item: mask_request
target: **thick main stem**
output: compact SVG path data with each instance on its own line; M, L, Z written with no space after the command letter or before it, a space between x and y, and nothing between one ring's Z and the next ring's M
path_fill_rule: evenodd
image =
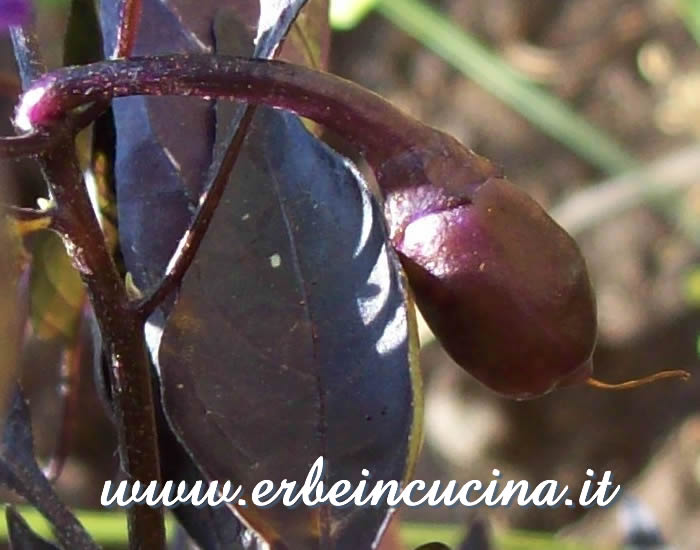
M144 340L143 322L130 308L123 283L107 250L74 156L72 141L56 147L42 156L42 166L52 188L57 207L54 224L64 235L88 292L101 332L110 363L110 376L122 467L130 479L145 482L160 481L160 469L148 356ZM128 510L130 548L165 549L165 540L162 510L136 505Z
M144 339L143 322L130 306L123 282L108 251L91 203L77 160L72 134L58 140L38 158L39 162L56 204L51 226L62 234L74 263L87 289L111 363L110 375L119 440L119 448L122 467L132 480L138 479L143 482L160 481L160 469L149 361ZM128 520L130 548L165 549L165 534L162 509L138 506L128 509ZM43 69L34 34L29 30L14 28L12 35L21 76L25 88Z

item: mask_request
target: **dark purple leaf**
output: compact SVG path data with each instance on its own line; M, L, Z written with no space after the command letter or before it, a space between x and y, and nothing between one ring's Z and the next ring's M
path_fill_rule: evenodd
M409 339L406 294L397 261L387 245L382 216L368 191L342 159L312 137L294 117L262 109L257 116L229 185L198 254L183 283L180 296L164 332L159 359L165 409L176 432L209 478L239 482L249 491L260 479L304 481L311 464L321 455L327 459L326 484L346 479L357 485L363 468L370 470L373 480L401 480L410 466L410 450L414 417L414 394L409 366ZM292 550L322 548L370 548L387 514L387 508L358 507L286 508L280 505L263 510L248 507L238 509L248 522L271 541L280 540Z
M188 504L182 504L172 510L179 523L202 550L244 550L240 542L244 528L230 511L224 507L215 508L205 507L197 508ZM172 480L176 485L183 480L191 488L196 481L204 479L204 475L172 432L163 412L158 385L158 381L154 381L155 410L161 460L161 479ZM107 382L108 378L107 366L108 361L102 350L102 341L94 319L90 319L93 332L93 348L96 352L94 361L96 389L108 415L112 416L111 388Z
M18 387L11 402L8 416L5 421L0 448L0 484L14 491L38 509L53 526L57 537L63 547L73 550L94 550L98 548L72 513L60 500L38 466L34 456L32 433L28 407L21 391Z
M127 269L132 273L135 282L141 289L155 285L162 275L179 240L191 220L206 179L214 138L214 111L212 102L185 98L154 98L132 97L113 101L113 107L117 139L115 169L121 249ZM183 52L213 53L213 21L215 12L223 3L218 0L203 0L196 2L180 0L143 0L142 16L135 42L134 55ZM108 55L115 48L118 2L101 2L101 22L104 35L104 51Z
M263 57L268 58L273 56L281 42L287 34L291 25L297 17L302 7L306 4L307 0L269 0L261 2L261 10L256 38L255 57Z
M364 335L356 334L345 335L345 342L339 334L335 322L343 307L355 307L358 296L353 294L353 285L360 281L360 286L367 281L368 272L362 274L362 268L352 275L347 268L346 281L330 274L322 278L324 283L318 287L319 296L325 296L333 311L326 309L316 313L322 318L325 331L319 335L310 334L318 327L302 326L308 319L307 305L292 311L280 317L279 322L271 331L256 330L255 320L245 329L247 340L278 340L277 334L284 337L289 328L289 322L302 321L301 334L308 337L308 345L316 336L323 341L322 347L327 354L352 349L359 357L337 359L336 372L318 372L319 364L304 365L305 360L313 358L305 345L298 357L286 357L291 373L268 371L268 380L278 388L289 389L291 395L299 395L295 403L284 397L276 405L278 413L264 411L271 408L269 396L264 396L265 389L246 384L240 385L241 367L223 364L219 368L221 375L212 368L205 373L196 371L200 366L198 361L191 365L187 360L180 367L181 349L202 349L209 353L227 358L237 355L238 351L228 340L221 341L223 348L211 348L208 338L200 339L198 333L186 333L180 340L178 322L191 317L189 301L194 301L192 317L217 324L209 336L214 337L223 330L227 334L239 331L240 317L236 320L235 304L231 305L231 319L212 318L210 304L215 301L218 310L222 311L220 294L227 295L230 291L219 291L215 281L228 271L221 267L237 263L235 258L225 262L221 252L205 245L200 251L197 263L190 272L200 270L202 265L207 265L209 275L201 278L210 282L205 284L209 292L197 285L188 291L187 282L180 296L180 300L166 330L165 343L171 341L170 333L177 340L166 352L177 358L172 367L164 365L162 371L166 409L178 435L210 479L238 479L241 472L250 473L242 482L252 479L259 474L263 478L280 479L284 477L302 479L315 459L322 453L327 439L337 438L341 433L345 435L352 428L357 434L353 437L344 437L344 443L350 448L360 449L369 455L379 455L363 461L357 456L343 455L343 451L332 446L331 458L336 471L328 471L329 479L350 479L357 482L362 468L366 466L375 471L375 478L386 479L400 479L406 470L408 439L412 417L410 408L411 404L410 376L407 369L409 344L405 343L395 358L374 357L367 362L382 362L388 370L377 372L370 369L361 374L348 374L350 380L356 375L355 385L343 379L341 373L343 368L361 370L365 367L358 367L367 356L367 348L374 346L378 338L377 331L384 329L387 321L391 320L392 306L388 306L378 321L378 325L367 331ZM256 204L261 200L266 204L277 205L281 199L275 178L285 180L299 188L295 191L306 200L315 193L321 197L326 197L327 208L336 203L340 210L346 210L346 217L354 221L344 224L337 220L327 225L335 232L341 231L348 240L336 247L340 250L352 248L353 233L359 239L359 225L363 210L357 195L357 182L340 159L334 158L335 168L330 171L312 167L319 162L313 158L323 152L328 156L328 149L309 146L316 143L299 126L295 133L283 124L281 129L266 129L272 122L260 125L268 132L256 140L259 144L254 154L254 161L249 160L246 168L238 168L231 183L236 188L235 199L228 202L243 204L249 199ZM323 520L317 511L302 510L292 511L279 508L252 515L246 510L241 511L248 521L270 538L280 537L288 547L316 548L320 540L327 544L332 537L338 548L361 546L370 547L387 512L385 508L360 510L350 509L343 511L331 508L323 512ZM237 218L229 213L223 214L220 209L206 241L213 241L227 247L226 243L245 243L253 240L273 244L281 239L299 250L299 254L317 254L316 228L306 229L307 236L297 242L288 242L299 238L280 223L266 228L259 226L252 215L252 231L267 229L259 235L250 233L240 236L235 226ZM321 260L316 256L317 266L307 260L306 266L299 264L298 269L306 269L301 277L287 266L282 272L289 283L280 287L279 296L284 301L290 300L298 301L298 293L306 283L300 279L311 273L327 268L328 251L324 251ZM352 394L357 403L354 418L351 406L347 405L350 415L339 411L340 405L330 411L319 411L319 403L323 398L314 398L327 391L332 393L334 384L345 386L344 390ZM210 393L212 387L216 388L222 375L232 390L218 393L211 406L219 409L219 413L209 419L205 414L204 425L192 424L200 416L197 412L202 405L202 401L196 394L200 392ZM255 271L256 263L250 263L237 279L244 285L240 292L244 295L263 296L269 292ZM382 417L390 414L394 423L389 431L393 437L378 437L383 445L389 445L381 453L378 442L372 440L376 435L373 424L368 426L368 422L382 423ZM270 428L273 434L283 431L306 451L295 457L292 447L285 441L273 441L262 436ZM310 377L322 379L325 374L334 379L325 389L320 383L309 385L308 380L295 379L294 370L310 370ZM235 117L236 106L220 102L216 109L219 131L225 120ZM255 471L250 472L250 461L237 450L248 444L252 444L252 452L266 462ZM389 397L377 393L375 383L382 385L382 378L388 375L394 380L385 384L387 388L394 388L395 394ZM307 212L297 214L313 223L313 205L299 201L295 206ZM218 17L216 37L240 33L227 32L226 17ZM399 307L405 308L403 293L394 286L394 314ZM375 218L375 244L384 243L380 216ZM259 416L258 409L262 410L261 418L255 425L239 424L251 412ZM337 192L339 183L343 186L343 179L345 186L355 190L355 197L349 197ZM397 265L384 249L388 270L393 272L395 282ZM217 50L226 53L240 53L229 43L220 46L217 41ZM180 397L180 386L194 391L195 395L190 399ZM328 420L331 425L338 424L338 428L328 426L328 433L318 434L318 428ZM367 413L359 400L363 395L370 409L376 408L376 414ZM250 363L250 348L242 352L241 361L243 365ZM213 445L219 434L224 430L226 440L223 445ZM393 278L388 274L387 278L377 282L386 286L387 295ZM248 402L236 403L236 389L248 398ZM262 311L254 317L259 317L258 326L269 321ZM349 263L347 259L343 260L343 253L339 253L337 259L339 266ZM263 401L259 404L251 403L252 396L261 395ZM338 289L330 289L335 285L346 286L339 297ZM268 114L266 120L274 121L280 115ZM280 419L275 426L270 425L269 417ZM229 208L226 200L219 208L225 211ZM340 167L344 177L333 174ZM269 268L271 259L265 258L264 263ZM250 441L251 434L256 436L259 441ZM262 213L262 224L269 220ZM210 295L205 299L199 295L205 292ZM348 423L347 430L341 425L344 420ZM278 174L272 166L281 166ZM365 357L358 351L364 346ZM223 418L223 424L211 426L210 422L221 423ZM357 323L357 309L352 312ZM317 181L316 186L310 184L314 177ZM197 383L188 382L193 375ZM345 272L346 268L338 267L338 271ZM313 527L313 522L323 525ZM292 125L293 118L286 118ZM335 190L335 195L326 195ZM249 143L256 138L249 137ZM327 158L322 164L329 164ZM187 383L182 382L183 377L187 379ZM366 262L363 267L370 269ZM191 347L196 340L196 348ZM354 420L358 425L352 426ZM220 363L218 358L213 362ZM347 214L354 211L354 215Z
M189 504L181 504L172 510L181 525L202 550L244 550L240 540L245 530L226 507L213 508L206 506L197 508ZM162 407L159 402L157 409L157 418L159 437L159 448L162 458L161 463L162 479L167 480L173 480L176 484L184 480L190 488L199 480L204 478L203 474L171 431L162 412Z
M114 102L114 116L117 136L116 175L121 248L127 268L132 274L137 285L144 288L157 284L177 244L193 217L208 176L207 169L212 159L215 142L222 151L235 132L242 110L229 103L216 112L212 102L175 98L128 98ZM233 5L222 0L204 0L196 3L182 0L145 0L134 54L174 52L205 52L217 50L250 55L253 51L253 43L260 10L258 0L246 0ZM175 512L180 522L203 549L236 548L242 527L230 510L180 506ZM195 481L204 477L180 443L171 433L165 419L159 418L161 455L169 457L162 462L164 479ZM274 51L303 2L264 2L270 25L256 51L256 55L267 56ZM101 11L105 53L114 50L117 15L114 2L101 2ZM163 324L163 312L158 312L148 321L152 330L157 331ZM275 22L281 14L283 20Z
M14 470L18 469L21 476L26 473L20 470L27 470L31 476L34 472L34 468L25 466L18 467L24 463L30 465L35 464L32 433L27 404L23 397L22 392L18 389L11 398L9 411L4 425L2 437L0 444L0 483L4 484L17 491L21 484L21 480L15 475ZM14 465L19 466L14 469Z
M156 285L163 273L181 237L193 216L205 185L216 134L216 126L213 102L199 99L131 97L115 100L113 105L117 135L116 174L121 247L127 267L140 289ZM235 8L223 0L203 0L196 2L184 0L144 0L141 21L134 48L134 55L173 53L208 53L218 51L251 52L252 42L241 51L241 37L253 37L259 15L258 1L237 2ZM256 49L255 55L265 57L271 55L292 21L296 11L304 2L299 0L277 1L265 2L265 14L271 25ZM116 38L117 7L115 2L101 2L101 15L105 54L113 51ZM225 17L232 12L244 27L241 32L214 37L216 19ZM276 15L284 18L278 23L274 23Z
M207 179L207 171L212 157L217 125L212 102L186 98L158 98L133 97L114 100L114 111L117 134L116 172L121 249L127 266L139 288L153 287L162 275L181 237L193 216ZM185 52L195 53L222 52L250 53L260 9L257 1L237 2L235 8L221 0L204 0L195 3L183 0L144 0L141 20L134 49L134 55ZM278 24L272 24L262 36L254 54L267 57L272 54L303 2L299 0L281 1L264 2L267 22L273 22L276 16L282 17ZM101 2L101 16L105 54L113 51L116 39L117 11L116 2ZM232 13L244 28L239 31L215 36L216 21ZM251 40L246 47L241 47L241 38ZM230 139L231 131L224 135Z
M56 546L46 541L34 533L26 522L16 510L9 505L6 509L6 519L8 530L8 538L10 550L59 550Z

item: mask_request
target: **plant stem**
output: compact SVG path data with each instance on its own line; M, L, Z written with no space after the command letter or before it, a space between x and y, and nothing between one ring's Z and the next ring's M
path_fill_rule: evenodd
M150 314L161 304L163 300L177 288L194 258L223 194L231 172L239 154L249 127L256 109L249 107L244 113L233 139L224 153L213 180L200 199L201 206L193 222L183 237L163 278L153 292L136 305L136 310L143 319L147 319Z
M15 220L19 222L38 222L42 229L50 226L55 211L53 208L44 210L20 207L13 205L0 204L0 212L10 216Z
M71 139L78 132L93 122L107 107L101 103L95 103L82 111L74 114L61 126L55 128L50 132L32 132L18 136L0 137L0 158L13 158L37 155L49 148L57 141L61 139Z
M117 37L115 49L112 58L128 57L132 52L135 41L142 10L142 5L141 0L120 0L118 9L119 13L119 26L117 30Z
M341 131L343 136L371 157L381 155L384 159L393 153L405 151L424 141L433 130L405 115L381 97L353 83L332 75L281 62L240 58L227 56L175 55L171 56L134 58L94 63L89 65L59 69L36 82L30 94L25 94L17 112L16 122L25 130L51 125L72 109L92 102L130 95L173 95L227 98L286 109Z
M130 306L124 284L107 249L80 171L72 135L58 140L39 157L39 162L56 205L53 226L64 237L68 251L86 286L102 335L106 352L111 360L110 374L122 467L132 480L137 479L143 482L160 481L160 470L149 362L144 339L143 323ZM142 548L165 550L165 535L162 510L143 506L134 506L128 510L130 547L134 550ZM15 27L11 32L23 87L27 86L44 71L34 33L30 29ZM62 131L60 126L53 131Z
M32 155L40 153L46 149L50 144L52 140L58 138L55 134L50 134L39 132L35 132L20 136L13 136L0 138L0 158L12 158Z
M455 139L404 114L378 95L334 75L280 62L223 56L172 55L109 61L58 70L41 79L23 96L16 113L15 124L27 130L53 126L72 109L91 102L101 102L116 97L135 95L218 97L266 105L287 110L316 121L339 133L363 153L374 170L379 186L387 199L384 209L392 242L400 242L405 228L415 216L468 203L480 184L492 177L503 177L500 168L458 143Z
M138 310L144 319L148 317L172 291L176 289L193 261L223 194L256 110L256 106L246 106L241 115L233 118L227 131L225 141L226 147L217 149L209 170L209 182L200 198L198 211L181 241L167 268L164 276L154 291L137 305ZM279 23L258 37L254 57L269 60L275 53L305 4L307 0L296 0L280 12L268 17L277 19ZM260 8L277 10L280 6L268 5L263 3Z
M99 324L105 348L111 364L110 375L119 440L119 448L122 467L132 480L161 482L149 361L144 340L143 324L140 318L131 311L124 285L108 252L75 159L70 157L74 152L72 142L50 150L42 158L42 165L52 188L57 208L57 214L54 224L63 234L69 245L69 250L85 284ZM136 505L128 510L131 548L165 548L162 510Z

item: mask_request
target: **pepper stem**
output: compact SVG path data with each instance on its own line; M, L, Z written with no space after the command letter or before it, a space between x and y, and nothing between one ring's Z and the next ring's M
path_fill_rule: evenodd
M688 380L691 376L690 372L680 369L663 371L642 378L614 384L603 382L593 378L588 378L585 384L599 389L610 390L626 390L636 388L653 383L659 380L670 378L678 378L684 380Z

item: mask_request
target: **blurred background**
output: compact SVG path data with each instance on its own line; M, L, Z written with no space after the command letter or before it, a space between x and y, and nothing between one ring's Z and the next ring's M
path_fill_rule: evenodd
M607 392L584 387L568 388L531 402L509 402L490 393L449 360L424 326L421 334L426 397L426 442L415 477L425 480L490 480L496 467L504 480L556 480L578 490L588 469L612 472L627 498L606 509L512 507L470 510L459 507L402 509L399 520L412 545L440 538L453 544L475 513L488 519L503 548L565 548L563 540L582 541L581 549L620 548L629 534L629 515L654 523L673 548L695 550L700 540L700 63L700 2L689 0L362 0L331 1L333 32L330 70L375 90L415 117L450 133L475 150L503 165L509 178L528 189L579 242L591 270L599 305L599 345L594 359L597 378L612 382L638 378L664 369L686 369L695 374L689 382L666 381L627 392ZM72 430L72 451L57 486L73 506L86 509L98 506L96 487L115 470L114 434L93 391L89 351L71 361L84 362L79 379L79 415ZM53 339L31 341L23 368L24 383L31 400L38 455L50 457L62 415L57 390L62 347ZM39 1L40 29L46 44L61 44L66 4L61 0ZM24 198L40 195L41 184L34 167L25 162L1 163L0 177L21 177ZM0 132L10 136L13 97L0 102ZM7 38L0 42L0 66L4 74L14 71ZM54 66L59 64L60 48L46 49ZM541 533L536 540L519 530ZM2 300L13 292L0 287ZM13 83L0 82L9 91Z

